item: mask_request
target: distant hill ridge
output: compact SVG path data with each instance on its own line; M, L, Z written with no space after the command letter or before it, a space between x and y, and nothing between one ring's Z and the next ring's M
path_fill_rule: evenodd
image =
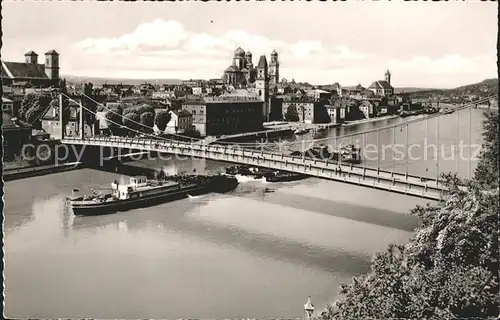
M61 77L65 78L68 84L74 84L90 82L95 85L112 84L136 85L147 83L156 84L154 83L165 84L170 84L174 85L181 84L183 80L179 79L131 79L109 78L90 77L78 76L74 76L66 75Z
M453 89L432 89L417 91L413 92L413 96L414 95L441 94L447 96L475 95L478 96L490 96L498 93L498 78L493 78L484 80L478 83L461 86Z
M498 92L498 78L493 78L484 80L478 83L461 86L453 89L426 88L410 87L403 87L395 88L395 93L399 93L403 92L410 93L436 93L459 94L469 93L472 94L494 94ZM139 85L145 83L145 82L153 84L157 83L162 84L181 84L183 80L179 79L131 79L109 78L74 76L67 75L61 77L65 78L68 84L74 84L84 82L92 82L93 84L100 85L107 83L112 84Z

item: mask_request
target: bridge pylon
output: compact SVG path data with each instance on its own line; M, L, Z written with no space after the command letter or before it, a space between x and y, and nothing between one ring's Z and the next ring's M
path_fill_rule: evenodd
M59 115L60 133L60 139L63 140L65 136L65 129L63 115L64 115L63 108L64 110L63 101L63 93L59 94Z

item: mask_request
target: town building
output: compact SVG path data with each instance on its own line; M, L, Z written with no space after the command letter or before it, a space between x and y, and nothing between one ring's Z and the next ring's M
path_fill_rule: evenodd
M284 121L300 122L309 123L326 123L330 122L330 118L325 107L325 103L322 101L317 101L305 99L294 99L292 100L284 100L282 103L282 113Z
M391 84L391 74L388 69L385 75L385 80L381 80L375 81L367 88L370 90L376 95L383 96L389 96L393 94L394 94L394 89Z
M38 55L34 51L30 51L25 54L25 62L15 62L1 61L1 80L4 85L16 85L20 83L24 86L28 86L27 83L33 87L44 88L59 86L60 77L59 76L59 55L55 50L51 50L45 53L45 64L38 64Z
M197 87L192 87L192 94L195 95L201 95L207 93L207 90L205 86L195 86Z
M345 96L350 97L357 96L361 95L362 92L366 90L361 84L359 84L355 86L342 87L341 90L341 95L339 96Z
M182 103L182 109L188 111L192 116L192 125L199 131L202 136L215 136L256 131L262 130L263 126L263 116L262 118L263 102L259 97L243 96L220 96L218 97L200 97L188 99Z
M316 101L322 100L326 100L330 98L331 94L330 92L324 90L318 89L312 89L314 90L310 90L306 93L308 97Z
M371 101L367 100L362 100L358 106L359 110L363 113L365 119L373 118L374 117L377 115L377 110L375 106Z
M182 81L182 85L184 86L191 87L200 87L204 85L205 81L200 79L192 79L188 80Z
M326 110L331 122L337 124L342 123L345 121L346 109L345 107L338 105L332 105L328 104L330 105L325 105Z
M2 96L2 110L5 114L6 113L11 116L15 116L14 113L14 101Z
M60 130L61 126L59 114L59 107L49 106L46 111L43 115L41 119L41 124L42 130L48 133L52 138L57 139L61 139L61 134ZM68 107L70 108L69 117L65 126L65 130L64 132L65 136L78 136L80 132L80 122L79 113L81 101L74 99L76 101L70 101ZM93 130L91 125L84 123L84 136L88 137L93 135ZM99 126L101 126L101 123L106 121L99 119L99 116L96 117L99 122ZM106 112L103 112L105 116Z
M255 84L255 88L259 96L263 102L262 116L264 121L268 121L270 112L269 99L269 80L268 67L266 58L263 54L259 60L259 62L256 68L257 74Z
M20 121L11 115L5 112L2 112L3 118L2 128L3 140L3 154L4 160L13 160L17 156L22 156L22 149L24 145L30 142L31 137L32 129L30 125Z
M269 65L269 84L272 88L273 87L279 84L279 67L278 54L274 49L271 54L271 59Z
M193 125L193 118L191 113L186 110L173 110L169 112L171 116L171 118L166 127L165 133L184 133L192 129Z

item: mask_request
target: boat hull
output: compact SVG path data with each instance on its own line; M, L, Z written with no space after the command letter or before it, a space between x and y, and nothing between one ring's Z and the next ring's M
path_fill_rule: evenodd
M289 175L275 175L267 176L266 179L267 182L274 182L272 183L279 182L289 182L301 180L307 178L307 176L306 175L298 174L293 174Z
M75 215L80 216L101 215L148 207L168 202L185 198L189 195L197 195L212 192L226 192L235 188L238 184L237 179L229 180L221 178L214 182L200 185L186 186L179 190L171 191L167 193L159 194L145 195L139 198L120 200L115 200L107 202L90 202L81 203L83 197L70 199L70 205Z

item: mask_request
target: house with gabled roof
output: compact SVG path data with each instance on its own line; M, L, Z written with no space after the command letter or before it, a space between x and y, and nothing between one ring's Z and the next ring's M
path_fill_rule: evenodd
M19 62L1 61L1 71L0 76L4 85L11 85L13 84L17 86L21 85L25 88L30 86L42 88L55 87L59 85L59 55L55 50L51 50L45 53L45 64L38 64L38 55L34 51L30 51L25 54L25 62Z

